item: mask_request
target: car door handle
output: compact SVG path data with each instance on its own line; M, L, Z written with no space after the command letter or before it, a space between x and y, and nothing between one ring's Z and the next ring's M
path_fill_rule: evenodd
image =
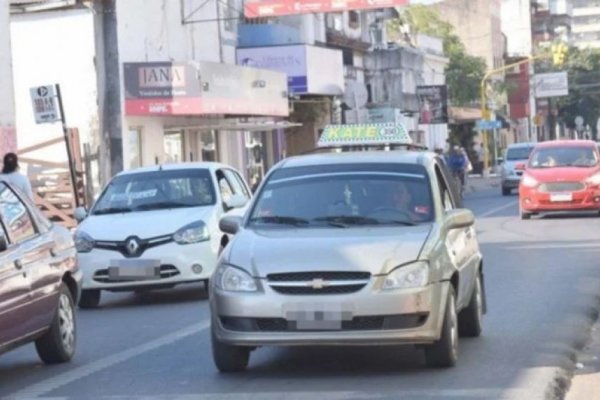
M15 260L14 263L15 267L20 270L21 269L23 268L23 264L21 260Z

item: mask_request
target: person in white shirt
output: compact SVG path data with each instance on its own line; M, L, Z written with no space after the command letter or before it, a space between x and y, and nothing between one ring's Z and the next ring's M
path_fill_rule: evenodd
M33 201L33 194L31 185L27 177L19 172L18 156L14 153L8 153L4 156L2 172L0 175L0 181L4 181L15 187L28 197Z

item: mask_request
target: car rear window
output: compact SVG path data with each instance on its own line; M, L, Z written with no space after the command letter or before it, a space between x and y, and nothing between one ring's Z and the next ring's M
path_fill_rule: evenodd
M508 148L507 152L506 159L510 161L521 160L525 160L529 159L529 157L533 149L533 145L532 147L518 147Z

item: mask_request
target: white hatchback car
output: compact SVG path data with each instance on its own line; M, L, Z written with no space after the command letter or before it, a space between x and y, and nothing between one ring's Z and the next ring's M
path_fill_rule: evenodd
M186 163L142 168L123 172L114 177L104 190L89 212L79 208L75 214L80 223L75 235L79 264L84 274L80 307L93 308L99 306L101 290L120 291L141 291L157 288L168 288L183 283L202 281L206 284L214 271L220 251L227 243L229 237L220 231L218 224L220 218L231 210L244 208L252 195L248 185L237 171L227 166L215 163Z

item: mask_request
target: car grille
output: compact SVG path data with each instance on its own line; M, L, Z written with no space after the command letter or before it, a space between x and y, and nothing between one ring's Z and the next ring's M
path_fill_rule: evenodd
M366 286L370 280L371 274L367 272L339 271L341 272L329 271L312 271L308 272L272 274L267 275L267 282L270 287L278 293L292 295L326 295L345 294L357 292Z
M160 265L160 279L165 279L173 277L179 275L180 271L176 267L172 265ZM92 280L103 283L116 282L115 280L110 278L108 269L103 269L95 272ZM127 281L131 281L130 279Z
M418 327L424 324L428 317L428 313L418 313L416 314L390 315L388 316L367 316L355 317L351 320L347 321L342 321L340 331L363 331L388 330L409 329ZM329 330L310 329L312 330L298 329L295 321L289 321L283 318L249 318L227 317L220 318L222 324L225 329L233 331L254 332L294 332L327 331Z
M145 251L151 248L163 245L173 241L173 235L165 235L146 239L142 239L135 237L130 237L123 241L117 241L97 240L94 244L94 248L118 252L126 258L134 258L142 256ZM134 252L129 250L127 244L131 239L135 239L138 245Z
M585 185L580 182L556 182L552 183L544 183L540 185L538 190L541 192L553 193L554 192L570 192L579 191L585 189Z

